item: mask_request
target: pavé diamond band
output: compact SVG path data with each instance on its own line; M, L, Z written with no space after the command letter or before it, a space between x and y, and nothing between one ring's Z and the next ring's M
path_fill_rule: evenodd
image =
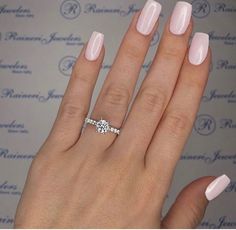
M87 117L85 120L85 124L90 124L96 126L96 130L98 133L105 134L108 132L111 132L118 135L120 134L120 130L111 126L110 126L109 122L101 118L99 121L97 121L93 119Z

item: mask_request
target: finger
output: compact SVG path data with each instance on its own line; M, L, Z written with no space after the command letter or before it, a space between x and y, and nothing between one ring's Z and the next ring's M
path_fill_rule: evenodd
M200 223L203 217L208 204L209 203L205 195L206 190L208 185L216 178L214 177L203 177L194 181L183 189L170 209L167 214L163 219L161 224L162 228L171 229L189 229L196 228Z
M170 29L173 18L166 23L165 29L156 54L148 74L141 86L124 126L121 134L115 144L119 148L128 145L132 150L128 152L132 155L135 154L135 158L143 161L144 155L146 151L160 119L170 99L176 83L188 46L189 38L191 34L192 27L191 18L191 12L192 8L189 3L184 3L183 6L185 14L186 14L185 29L181 34L174 34ZM129 153L125 152L126 156L129 157ZM174 9L173 15L175 14L176 8ZM133 140L129 140L131 136ZM179 2L176 7L180 4Z
M168 189L174 170L189 134L190 134L200 103L203 92L207 82L209 72L209 68L211 60L211 56L208 48L209 44L209 38L207 34L197 33L194 37L191 45L189 54L186 57L174 92L172 98L165 111L146 154L145 164L148 174L153 174L158 175L159 180L162 181L161 189L164 197ZM194 55L199 54L199 52L203 52L202 63L198 65L189 62L189 58L190 54L193 54L193 47L195 48Z
M99 120L102 118L110 122L113 127L120 128L127 111L136 83L151 41L157 27L157 22L161 8L160 4L152 0L149 0L146 4L141 12L135 15L122 42L112 67L108 74L91 115L92 119ZM110 132L107 132L105 136L95 132L95 126L88 125L84 131L78 144L82 143L86 145L92 146L96 145L97 149L103 150L109 147L117 136ZM143 18L147 21L148 25L145 26L140 20L143 22ZM147 13L149 13L149 20L147 20Z
M104 56L105 51L103 46L104 36L102 33L94 32L91 37L88 43L82 50L75 64L66 90L63 98L55 121L46 143L53 145L54 148L58 148L62 151L66 150L75 144L81 133L81 128L83 127L84 119L88 112L93 91L100 69Z

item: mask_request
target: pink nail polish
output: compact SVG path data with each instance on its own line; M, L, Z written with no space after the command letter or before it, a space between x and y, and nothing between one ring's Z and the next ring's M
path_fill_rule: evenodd
M148 0L142 10L139 17L137 24L137 29L141 34L146 35L150 34L154 27L159 17L161 10L161 5L157 2L153 0Z
M102 48L104 41L104 35L101 33L94 31L91 36L87 45L85 53L85 58L86 56L87 60L92 61L96 60L98 58Z
M190 22L192 11L192 6L190 3L182 1L178 1L180 2L177 2L173 11L170 22L170 30L173 34L178 35L184 34L187 29Z
M193 37L189 52L189 60L191 64L195 65L199 65L203 63L207 55L209 46L209 35L205 33L195 33L194 37Z
M206 198L210 201L214 199L223 192L228 185L229 185L230 181L230 180L227 175L222 175L214 180L214 181L209 184L205 192L205 194Z

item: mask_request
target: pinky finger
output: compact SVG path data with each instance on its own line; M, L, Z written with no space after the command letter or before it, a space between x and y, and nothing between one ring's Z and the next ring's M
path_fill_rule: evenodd
M52 145L54 149L61 151L65 151L72 147L77 141L80 136L84 121L89 109L93 92L104 56L105 51L103 46L104 40L104 35L94 31L88 43L83 48L73 68L72 74L67 87L58 112L56 119L54 123L51 131L44 145Z
M203 218L209 202L220 195L230 183L230 179L225 175L220 176L216 178L216 177L211 176L199 178L188 185L181 191L176 200L165 217L163 218L162 223L162 228L182 229L195 228L199 225L202 219Z
M149 175L158 175L159 180L162 181L162 194L164 198L170 185L173 174L181 153L189 135L191 132L192 128L201 100L208 79L209 71L209 67L211 59L211 53L209 47L209 39L207 34L201 34L195 34L188 53L187 54L183 65L172 97L165 111L159 124L150 146L146 155L145 164Z
M196 180L188 185L181 191L176 200L165 217L163 218L162 223L162 228L177 228L175 229L182 228L184 229L189 228L195 228L199 225L201 221L204 216L205 211L209 203L204 194L207 187L215 178L213 177L203 177Z

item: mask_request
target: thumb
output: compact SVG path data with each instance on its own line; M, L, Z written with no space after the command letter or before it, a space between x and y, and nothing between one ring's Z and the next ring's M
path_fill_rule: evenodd
M188 185L181 191L176 200L165 217L163 218L162 223L162 228L195 228L199 225L201 221L204 216L205 211L209 202L206 197L205 192L207 188L212 190L212 187L217 187L216 184L218 184L219 179L221 178L221 192L225 189L229 183L229 178L224 175L216 179L216 178L211 176L199 178ZM224 179L223 186L222 185L222 179Z

